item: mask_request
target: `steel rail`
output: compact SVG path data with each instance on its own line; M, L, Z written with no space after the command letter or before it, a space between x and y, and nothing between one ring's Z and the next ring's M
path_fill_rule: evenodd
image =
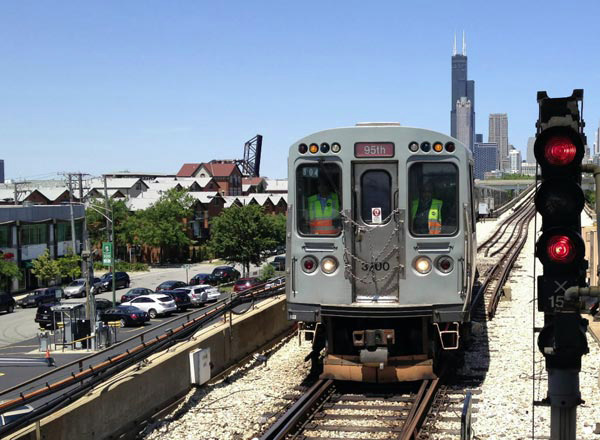
M294 430L297 425L301 423L310 416L311 408L331 390L333 385L333 380L329 379L320 379L285 412L260 438L260 440L282 440Z
M408 440L417 439L418 435L418 432L430 406L434 399L436 392L440 385L440 379L439 377L435 379L424 380L413 406L399 436L399 440Z

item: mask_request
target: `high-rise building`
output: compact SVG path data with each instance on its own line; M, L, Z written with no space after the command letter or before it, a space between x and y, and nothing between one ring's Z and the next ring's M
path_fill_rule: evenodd
M507 170L510 163L508 157L509 152L508 135L508 121L506 113L498 113L494 114L490 114L489 119L488 143L498 143L501 170L503 171Z
M534 151L535 137L529 137L528 139L527 146L527 150L526 157L527 163L536 163Z
M518 149L514 149L509 152L510 168L510 173L516 174L520 174L521 172L521 164L522 160L521 157L521 153Z
M456 138L467 147L471 145L473 140L471 136L472 136L473 132L471 125L471 104L469 100L465 97L461 97L456 104L457 128Z
M473 152L474 156L474 173L476 179L484 179L486 172L490 172L496 170L498 170L499 166L498 145L495 143L475 143Z
M475 117L474 80L467 80L467 66L466 43L464 32L463 33L463 39L462 52L459 56L457 52L456 41L456 34L454 40L453 54L451 64L452 69L451 78L451 136L457 138L458 133L457 118L457 110L456 106L462 97L466 97L469 102L471 107L470 112L470 124L472 132L470 136L471 142L467 146L472 152L473 148L473 142L475 131Z
M4 161L5 160L0 159L0 183L4 183L5 181Z
M483 143L483 134L475 134L475 142L478 143Z

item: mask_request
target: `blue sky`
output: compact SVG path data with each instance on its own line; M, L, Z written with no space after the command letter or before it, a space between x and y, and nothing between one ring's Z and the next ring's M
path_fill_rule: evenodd
M95 174L117 170L176 172L184 162L199 162L217 158L242 158L244 142L258 133L264 135L262 175L286 178L285 161L289 145L302 136L326 128L351 125L360 121L398 121L405 125L449 132L450 98L450 63L453 33L466 31L469 77L476 82L476 128L487 139L489 113L508 112L509 142L524 151L529 136L533 136L537 114L536 91L547 90L550 96L567 96L575 88L584 88L588 142L591 146L600 118L599 2L507 1L503 2L389 1L290 2L278 1L88 1L40 2L18 0L0 2L0 142L7 178L34 178L64 171L79 171Z

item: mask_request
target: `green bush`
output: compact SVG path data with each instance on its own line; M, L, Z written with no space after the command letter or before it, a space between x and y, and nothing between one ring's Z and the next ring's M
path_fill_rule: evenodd
M261 281L265 281L275 276L275 271L274 267L270 264L267 263L262 266L261 271L260 279Z
M116 262L115 267L116 271L131 272L138 272L149 271L149 266L144 263L136 263L120 262ZM98 262L94 262L94 271L106 271L110 270L110 267L104 266L102 262L96 261Z

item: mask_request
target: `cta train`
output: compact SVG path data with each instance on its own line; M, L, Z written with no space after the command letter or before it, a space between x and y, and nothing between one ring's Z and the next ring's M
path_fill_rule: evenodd
M405 127L395 123L365 123L352 127L326 130L304 137L293 144L289 151L287 251L288 260L286 287L288 318L311 330L313 366L321 371L321 377L364 382L396 382L435 377L444 355L458 350L470 320L470 305L476 269L476 205L473 192L473 160L471 152L455 139L435 131Z

